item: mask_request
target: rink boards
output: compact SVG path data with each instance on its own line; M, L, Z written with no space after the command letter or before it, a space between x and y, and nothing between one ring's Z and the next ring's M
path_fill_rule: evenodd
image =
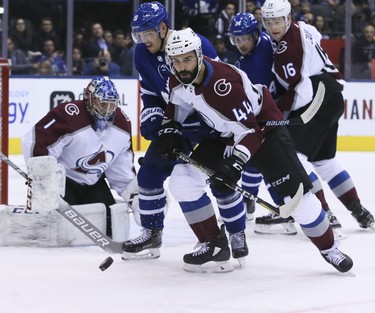
M20 138L42 117L52 108L61 102L82 99L83 88L88 84L90 78L11 78L9 96L9 154L21 154ZM344 89L345 107L345 112L340 121L338 144L338 151L375 151L375 94L373 90L375 82L348 82ZM132 122L133 146L136 151L144 151L149 143L140 137L139 130L139 114L142 107L142 103L139 94L139 82L135 79L113 79L120 94L120 107L129 117Z

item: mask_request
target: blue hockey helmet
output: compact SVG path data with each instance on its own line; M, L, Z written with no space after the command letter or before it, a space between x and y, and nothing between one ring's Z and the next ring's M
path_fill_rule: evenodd
M230 34L231 32L230 40L233 45L235 45L234 37L248 35L250 34L254 36L254 38L257 38L259 34L259 27L258 22L255 18L253 14L246 12L244 13L239 13L235 15L231 23L230 28Z
M99 119L109 119L112 114L116 109L118 105L119 101L119 95L115 86L113 82L106 76L99 76L92 79L88 85L84 90L84 99L87 101L88 109L91 112Z
M144 3L139 6L135 11L132 18L131 22L132 36L135 43L143 42L139 35L140 32L143 32L151 29L155 30L159 35L160 31L160 23L163 22L170 28L170 23L167 11L163 5L156 1Z

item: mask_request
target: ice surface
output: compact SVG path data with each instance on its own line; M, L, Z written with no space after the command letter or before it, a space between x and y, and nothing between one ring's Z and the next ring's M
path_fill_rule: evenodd
M177 204L173 200L165 221L164 239L160 259L141 261L122 261L119 255L114 255L115 263L103 273L98 267L108 255L97 246L77 248L48 248L0 247L0 313L7 313L155 313L190 313L291 312L295 313L308 312L375 312L375 231L361 229L325 184L326 196L331 208L339 219L348 238L342 241L341 249L354 259L354 267L349 273L341 274L323 260L316 248L306 239L299 228L296 236L274 236L256 235L253 231L253 222L249 222L246 230L250 252L245 268L240 269L236 261L232 260L235 267L234 272L219 274L195 274L182 271L182 256L191 251L197 241L184 220ZM375 214L374 180L375 168L375 153L339 152L338 157L352 176L364 206ZM26 190L23 178L10 168L10 204L25 204ZM10 156L21 168L25 168L22 156ZM256 217L268 212L257 206ZM131 234L136 235L139 230L132 222ZM260 195L266 200L270 200L263 187Z

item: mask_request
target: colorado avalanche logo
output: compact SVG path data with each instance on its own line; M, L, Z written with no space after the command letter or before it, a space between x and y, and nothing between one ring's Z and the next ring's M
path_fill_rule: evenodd
M232 88L232 87L231 83L228 83L224 80L226 79L220 79L215 83L214 88L215 93L220 96L225 96L229 94Z
M277 46L276 52L277 54L281 54L287 50L287 43L285 41L281 41Z
M109 151L104 151L102 150L91 155L85 156L81 158L76 161L76 166L78 166L72 170L74 170L81 173L88 174L96 174L98 178L99 177L105 172L108 167L108 164L113 160L114 154L113 152Z
M79 108L74 104L70 103L65 106L65 110L67 114L72 116L74 115L78 115L80 111L79 112Z

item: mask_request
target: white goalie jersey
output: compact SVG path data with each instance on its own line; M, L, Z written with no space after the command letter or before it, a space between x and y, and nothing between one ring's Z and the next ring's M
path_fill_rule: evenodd
M103 131L95 130L92 126L84 101L73 101L75 102L61 104L52 110L34 126L32 130L22 138L22 149L26 161L31 157L48 155L56 157L58 163L62 164L66 170L66 176L79 183L90 185L95 184L104 173L111 187L121 194L135 175L134 162L134 155L131 142L131 123L127 116L117 107L113 123Z

